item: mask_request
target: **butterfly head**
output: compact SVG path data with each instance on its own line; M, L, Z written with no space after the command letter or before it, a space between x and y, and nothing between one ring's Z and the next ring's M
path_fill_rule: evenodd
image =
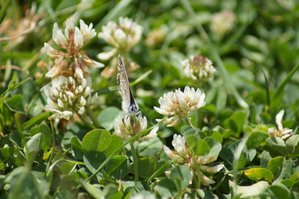
M129 108L129 112L131 113L135 113L139 112L139 106L138 108L137 104L134 103L130 105Z

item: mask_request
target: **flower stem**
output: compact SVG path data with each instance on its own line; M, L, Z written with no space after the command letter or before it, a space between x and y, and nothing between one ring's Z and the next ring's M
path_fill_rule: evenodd
M46 172L47 170L46 174L47 174L51 165L53 157L54 157L54 149L56 144L55 141L56 138L55 133L55 128L53 122L54 121L50 121L50 128L52 136L52 143L53 147L52 145L53 150L50 155L49 160L48 158L48 162L46 166Z
M89 117L92 121L92 122L96 128L101 128L101 126L97 119L94 115L92 111L88 106L87 108L87 113Z
M94 124L85 117L79 114L77 114L83 123L87 125L89 128L96 128Z
M187 124L193 128L197 133L198 131L198 130L192 123L189 117L185 117L184 120Z
M136 183L139 179L139 168L138 161L137 152L134 146L134 143L132 142L130 143L132 155L133 156L134 172L135 181Z

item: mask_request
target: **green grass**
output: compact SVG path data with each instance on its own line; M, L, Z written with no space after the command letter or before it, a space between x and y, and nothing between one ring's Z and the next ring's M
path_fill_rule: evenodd
M131 0L113 1L32 0L28 1L0 0L0 198L129 198L137 196L159 198L299 198L299 137L298 133L299 109L299 30L297 26L299 5L295 0L283 1L217 1L175 0L135 1ZM88 67L84 74L91 88L90 97L83 115L76 114L69 120L55 119L55 114L46 109L48 103L45 88L55 79L45 76L54 64L53 59L41 52L45 42L58 49L52 38L53 23L64 29L66 19L74 17L76 26L83 20L87 25L92 23L97 35L108 22L117 22L120 17L129 17L142 27L142 36L139 42L126 52L126 47L119 48L114 57L104 61L97 58L98 54L112 49L111 45L97 36L85 44L81 52L93 60L103 63L106 67L100 68ZM147 119L148 126L134 133L127 139L118 138L114 129L115 120L123 115L122 98L118 92L117 69L117 57L119 53L124 59L132 91L140 111ZM187 86L200 89L205 95L206 105L182 116L176 125L169 127L156 120L164 117L153 109L160 106L158 99L166 93L178 89L182 90ZM201 55L211 60L216 71L212 78L194 80L185 74L181 61L193 55ZM212 29L214 15L224 10L231 11L235 19L232 27L222 34ZM186 152L177 156L175 150L171 159L164 146L172 150L178 149L172 144L174 134L184 136ZM276 116L281 110L286 110L281 122L283 129L277 129ZM152 130L159 126L156 139L141 140ZM279 133L292 129L290 136L286 138L278 134L270 135L272 127ZM129 118L131 122L138 120L136 115ZM221 28L227 20L216 26ZM214 172L207 172L217 168L222 168ZM215 182L209 185L207 178ZM34 13L28 15L30 7Z

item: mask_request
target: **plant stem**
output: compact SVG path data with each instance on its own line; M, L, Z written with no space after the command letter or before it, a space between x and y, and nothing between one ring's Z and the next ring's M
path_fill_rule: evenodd
M197 132L198 132L198 130L192 123L189 117L188 116L184 118L184 121L190 126Z
M47 170L46 174L48 172L51 165L52 160L54 156L55 155L53 155L56 144L55 139L56 139L55 132L55 128L53 122L54 121L50 121L50 128L52 136L52 143L53 147L52 145L53 150L50 155L49 160L48 158L48 162L46 166L46 172Z
M79 114L77 114L83 123L84 123L90 128L96 128L95 125L91 122L87 120L87 118Z
M97 119L97 117L96 119L92 111L88 106L87 108L87 112L89 117L96 128L101 128L101 126Z
M135 181L136 183L139 179L139 168L138 161L137 152L134 146L134 141L130 143L131 150L133 158L134 169L134 173Z

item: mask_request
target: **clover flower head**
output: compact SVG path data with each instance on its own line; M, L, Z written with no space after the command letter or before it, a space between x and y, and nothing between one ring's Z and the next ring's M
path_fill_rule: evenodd
M292 129L284 128L282 124L282 119L284 114L284 110L282 110L277 114L275 119L276 119L277 128L269 128L268 130L268 134L273 137L279 137L283 139L287 139L288 138L293 134L293 130Z
M213 15L211 21L210 26L210 30L214 33L220 37L221 37L226 33L230 31L234 28L236 17L234 13L230 11L223 11Z
M64 30L60 29L56 23L54 24L52 34L52 38L54 42L60 49L53 48L49 43L45 43L43 49L42 47L42 52L46 54L50 57L54 59L54 63L50 69L47 73L46 76L50 78L54 78L61 75L64 76L72 76L79 75L79 77L84 77L83 73L86 71L88 66L103 67L103 64L92 60L81 51L81 49L90 39L96 35L96 33L91 24L89 26L85 24L81 19L80 22L80 28L76 27L71 17L66 22L66 26Z
M177 124L180 120L182 118L187 117L190 112L200 108L204 106L205 104L205 94L200 91L202 90L198 89L191 88L187 85L182 92L180 89L166 93L161 97L160 96L159 101L160 107L154 107L155 110L159 113L165 116L167 118L161 119L157 119L157 122L162 121L168 126L173 126Z
M188 153L186 146L186 141L184 137L180 135L174 134L172 144L173 148L174 146L174 151L169 149L165 144L163 147L163 149L166 154L169 158L174 159L179 163L182 163L186 160L184 159L188 159L189 156Z
M211 77L212 77L216 70L212 64L211 60L203 56L199 55L197 56L192 56L182 62L183 67L186 75L194 80L205 80Z
M147 119L145 116L143 117L140 115L133 116L129 115L125 115L124 117L120 117L115 120L114 127L114 132L115 134L123 139L127 139L139 132L146 129L147 127Z
M175 134L173 138L172 144L174 148L174 150L169 149L168 147L164 145L163 149L166 155L171 159L173 159L174 164L183 164L190 167L192 170L192 176L197 175L203 185L207 185L215 183L212 179L207 176L207 174L213 174L219 172L224 166L225 165L221 164L214 166L209 166L207 165L217 160L218 156L219 155L208 156L210 155L199 156L195 155L190 148L185 139L183 136Z
M32 3L31 8L28 7L25 11L25 15L19 19L14 16L9 17L5 17L1 22L0 26L0 30L1 40L4 35L4 40L9 40L8 44L6 46L4 45L5 49L7 50L11 49L17 45L21 43L26 39L30 32L37 32L39 29L38 23L41 19L42 17L37 11L37 7L36 3Z
M46 109L54 113L51 118L58 119L62 119L70 120L75 113L77 113L81 115L85 113L85 108L88 102L90 94L90 88L87 84L87 80L83 78L84 79L76 79L72 77L67 77L61 76L52 80L49 84L44 87L44 91L47 98L47 102Z
M93 30L93 26L91 23L89 26L85 24L83 20L80 20L80 28L76 27L75 26L72 18L69 18L66 22L66 28L63 30L59 28L57 23L54 24L52 34L52 38L56 45L66 50L70 53L72 53L75 51L79 51L89 40L95 36L96 36L96 33L94 29Z
M114 47L112 50L98 54L98 58L102 60L107 60L114 56L118 54L119 51L126 52L130 51L132 47L136 45L140 40L142 35L142 27L133 21L131 19L127 18L120 17L118 23L112 22L108 22L107 25L103 26L102 30L103 31L99 33L99 38L101 38Z
M164 26L161 27L150 32L149 33L146 39L146 44L151 47L152 47L162 42L162 40L163 42L166 36L167 30L168 29Z

